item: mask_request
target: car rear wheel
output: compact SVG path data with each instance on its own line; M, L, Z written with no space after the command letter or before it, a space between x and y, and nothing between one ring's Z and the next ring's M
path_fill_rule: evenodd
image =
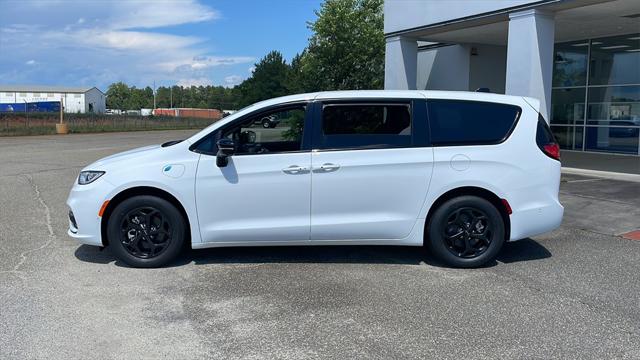
M159 267L165 265L174 259L179 253L185 238L185 222L180 212L170 203L164 199L153 196L142 195L129 198L117 205L108 220L107 233L111 250L118 259L133 267Z
M480 266L494 260L505 242L505 235L504 222L500 213L493 204L482 198L474 196L461 196L449 200L440 205L433 214L428 225L428 248L435 256L449 266L467 268Z

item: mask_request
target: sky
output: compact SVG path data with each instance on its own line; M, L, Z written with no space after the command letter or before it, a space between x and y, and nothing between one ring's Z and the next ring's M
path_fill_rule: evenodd
M105 92L109 84L119 81L138 87L174 85L219 85L232 87L251 75L254 64L271 50L280 50L288 61L307 45L311 33L306 24L316 18L314 11L320 8L321 0L129 0L0 0L0 84L79 86L96 86Z

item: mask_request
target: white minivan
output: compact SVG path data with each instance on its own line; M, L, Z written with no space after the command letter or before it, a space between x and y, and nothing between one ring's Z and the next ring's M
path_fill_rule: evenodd
M69 195L69 235L84 244L110 247L117 258L134 267L155 267L165 265L176 257L186 243L193 248L241 246L314 245L391 245L424 246L445 264L456 267L476 267L495 259L503 244L546 232L559 227L564 210L558 200L560 177L559 147L540 113L538 99L483 93L427 91L342 91L295 95L259 102L229 116L185 140L140 148L103 158L82 170ZM273 117L279 120L275 126L263 126L261 119Z

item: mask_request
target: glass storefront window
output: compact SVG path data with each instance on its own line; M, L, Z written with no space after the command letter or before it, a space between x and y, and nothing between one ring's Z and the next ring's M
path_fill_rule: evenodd
M550 116L553 131L563 149L639 154L640 132L640 33L556 44L554 52L554 67Z
M633 84L640 84L640 36L636 33L627 35L592 40L589 81L590 85L610 85Z
M552 126L551 129L554 136L556 140L562 149L573 149L573 127L565 126Z
M623 153L638 154L639 134L639 128L621 127L612 127L604 126L598 127L586 126L586 144L585 149L588 151L599 151Z
M597 125L630 126L640 126L640 86L616 86L612 87L598 87L590 88L589 92L587 120L588 124Z
M585 87L580 88L574 88L552 89L551 117L550 122L553 124L572 124L583 123L584 119L585 99Z
M577 150L581 150L582 148L583 126L551 126L551 129L558 143L562 149Z
M587 63L589 41L585 40L576 42L564 43L559 43L555 45L554 56L554 65L552 86L557 87L582 86L586 85Z

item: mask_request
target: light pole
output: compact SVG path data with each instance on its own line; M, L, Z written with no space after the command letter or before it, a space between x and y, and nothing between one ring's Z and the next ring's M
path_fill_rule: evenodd
M29 121L28 108L28 104L26 100L24 98L23 101L25 104L25 109L26 123L26 127L29 127Z

